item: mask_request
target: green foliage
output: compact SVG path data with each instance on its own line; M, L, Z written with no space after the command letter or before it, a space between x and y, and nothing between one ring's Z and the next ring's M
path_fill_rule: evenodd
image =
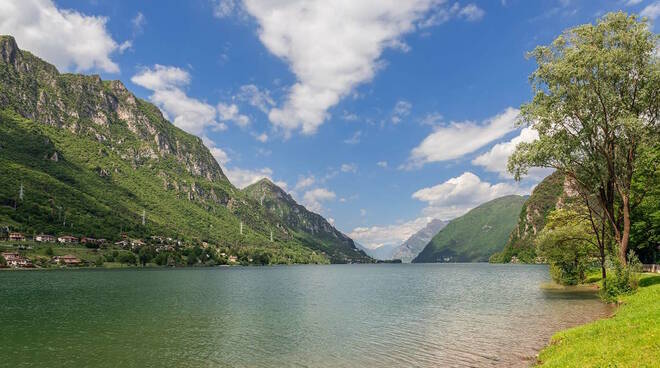
M632 209L631 220L631 233L630 237L631 247L637 254L643 263L660 263L660 140L651 145L643 145L640 149L640 153L638 161L638 168L633 177L633 187L631 200L634 205Z
M6 260L1 254L0 256L0 266L6 266L7 264Z
M534 91L533 101L521 107L522 122L527 123L539 133L539 140L519 144L509 159L508 168L518 180L531 167L553 167L573 179L577 188L584 196L597 198L601 210L605 212L613 238L619 243L620 252L619 256L624 263L628 244L630 201L633 174L636 170L641 145L660 140L658 129L658 114L660 110L660 64L655 54L659 36L651 32L647 21L619 12L605 15L594 24L586 24L569 29L547 46L539 46L530 54L539 66L531 75Z
M137 263L137 259L136 257L133 253L125 252L118 255L120 256L116 258L116 261L121 262L119 263L133 264L133 265Z
M53 256L54 254L53 248L49 246L49 247L46 248L45 253L48 256Z
M658 339L660 332L660 275L646 274L641 277L639 291L632 295L622 296L620 301L623 303L612 317L603 319L581 326L560 332L553 336L550 345L541 351L538 358L540 367L549 368L556 367L561 368L572 367L576 368L603 367L657 367L660 354L660 346Z
M187 246L205 242L246 254L268 254L269 262L290 263L319 263L371 260L348 245L339 243L324 235L318 237L310 229L290 227L230 183L209 151L199 138L186 133L165 120L157 107L132 95L119 81L101 81L99 77L60 73L51 65L18 48L12 38L3 36L0 40L0 50L12 60L0 59L0 226L27 233L67 234L117 240L122 232L132 238L143 239L155 235L177 239ZM145 253L141 262L150 262L155 256ZM143 210L146 214L146 224L142 224ZM22 200L18 194L22 186L24 194ZM243 234L238 231L241 222L244 226ZM177 257L165 261L179 262ZM269 241L272 230L274 241Z
M490 201L475 208L466 214L453 220L437 234L433 238L420 254L414 259L412 263L439 262L485 262L494 253L502 250L510 233L515 226L520 211L526 198L521 196L507 196Z
M492 263L509 263L514 256L521 263L533 263L537 260L536 247L536 235L541 232L545 225L547 217L551 211L555 209L557 203L563 195L564 176L559 172L555 172L543 180L535 187L530 196L525 202L520 212L518 223L511 233L508 241L502 251L494 254L489 260Z
M550 265L550 272L554 281L563 285L574 285L584 282L587 270L591 263L591 259L597 256L598 246L591 230L589 221L585 214L586 209L575 206L568 206L564 208L556 209L549 214L546 225L537 238L537 248L540 255L547 259Z
M639 284L639 276L642 269L641 263L633 251L631 250L628 254L628 263L625 265L620 262L617 257L612 259L612 266L606 278L603 282L603 286L600 292L601 298L608 302L616 302L620 296L633 294L637 289Z

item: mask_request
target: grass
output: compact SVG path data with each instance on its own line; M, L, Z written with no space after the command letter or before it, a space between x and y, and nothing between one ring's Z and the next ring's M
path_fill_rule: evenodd
M643 274L640 283L640 287L636 294L622 297L620 301L622 303L613 317L596 321L585 325L559 332L552 337L550 345L540 352L539 367L660 367L660 275L654 274Z

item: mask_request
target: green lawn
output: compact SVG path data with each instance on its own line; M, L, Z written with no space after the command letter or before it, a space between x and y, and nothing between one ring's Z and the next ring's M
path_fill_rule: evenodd
M560 332L554 335L549 346L542 350L539 356L539 367L660 367L660 275L655 274L644 274L641 279L639 291L633 295L622 297L622 304L613 317L596 321L592 323Z

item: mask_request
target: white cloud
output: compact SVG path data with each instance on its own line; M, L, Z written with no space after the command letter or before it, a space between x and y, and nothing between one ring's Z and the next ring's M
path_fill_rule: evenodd
M453 122L446 126L438 127L416 147L412 150L407 167L419 167L426 163L446 161L458 158L475 151L493 141L514 130L514 124L519 114L519 110L509 107L502 113L486 120L480 124L471 121L461 122Z
M442 122L444 118L442 114L435 112L434 113L430 113L425 116L421 119L420 124L425 125L435 126Z
M354 163L346 163L341 165L340 170L345 173L352 172L352 173L356 173L357 171L357 165Z
M344 140L344 143L349 144L356 144L360 142L361 140L362 131L356 131L352 136Z
M119 72L119 67L111 58L111 54L119 49L119 45L112 37L106 27L107 18L99 16L89 16L73 10L59 10L51 0L23 0L19 1L5 0L0 0L0 34L6 34L13 35L22 49L28 50L40 57L56 65L60 70L81 72L95 69L107 72L115 73Z
M263 0L244 0L244 11L254 17L259 25L259 39L270 52L288 63L297 80L289 89L287 98L283 105L270 110L269 119L274 125L288 132L300 129L305 134L313 134L328 117L328 110L360 84L370 81L383 65L381 58L383 51L388 48L407 49L402 39L404 35L413 31L426 20L425 18L446 7L445 2L441 0L382 1L378 0L345 1L305 0L278 1ZM225 16L235 8L226 1L221 1L222 6L215 11L218 16Z
M391 119L392 123L396 124L400 123L403 119L409 115L413 105L409 102L404 100L399 100L395 105L392 114Z
M135 17L131 20L131 22L133 26L133 31L134 35L141 33L142 33L144 25L146 24L146 18L143 13L139 12L138 12Z
M627 0L626 6L633 6L641 3L644 0L629 0L628 2Z
M306 177L304 176L300 176L295 186L295 190L298 190L306 188L313 185L316 181L315 176L311 175Z
M654 21L659 15L660 17L660 1L657 1L653 3L646 6L640 13L641 17L646 17L652 21Z
M473 160L471 164L484 167L487 171L499 173L500 177L510 179L513 177L507 170L507 164L509 156L514 152L517 145L523 142L531 142L538 139L538 132L530 127L526 127L521 130L520 134L509 141L496 144L488 151L480 155ZM535 179L541 179L550 174L553 169L541 168L533 168L529 170L527 177Z
M426 217L422 217L408 222L391 225L366 227L358 227L352 230L348 235L353 239L368 248L374 249L384 245L400 244L429 223L432 218Z
M485 15L485 11L474 4L469 4L464 7L458 12L459 17L463 17L465 19L469 21L478 21L482 19Z
M255 183L264 178L267 178L272 181L272 177L273 173L272 169L267 167L253 170L234 167L235 168L223 168L226 175L232 184L241 189ZM281 184L277 184L281 186Z
M325 188L315 188L317 189L310 190L304 193L303 198L303 203L306 208L311 211L317 213L321 212L323 208L322 203L323 202L334 200L336 197L335 193Z
M367 213L366 209L360 209L360 215L363 217L367 215Z
M213 5L213 15L218 18L224 18L228 17L233 14L235 10L239 8L240 4L238 4L238 0L215 0L212 5Z
M153 68L145 68L131 78L131 82L153 91L150 100L162 109L165 115L178 127L192 134L201 136L207 127L217 130L225 130L227 125L216 121L216 108L206 103L190 97L182 89L190 83L190 76L188 72L180 68L156 64Z
M523 188L516 184L511 184L503 182L494 184L483 181L476 175L470 172L466 172L461 175L450 179L440 184L430 187L421 189L413 193L412 197L419 200L427 203L427 207L422 212L427 216L444 220L454 218L485 202L504 196L514 194L528 194L532 188Z
M255 139L263 143L267 142L269 138L267 134L265 133L260 133L262 134L255 135Z
M241 127L247 127L250 123L250 119L247 115L240 114L238 106L235 104L226 104L221 102L216 106L219 118L222 121L230 121L236 124Z
M388 166L388 162L386 161L379 161L375 164L378 164L376 165L382 168L387 168Z
M240 87L239 92L236 97L240 101L246 102L262 111L267 114L270 108L271 108L276 104L270 94L270 91L266 89L261 89L252 83L248 85L244 85Z
M229 162L230 162L230 158L226 152L220 148L216 146L215 142L206 136L201 136L202 140L213 156L220 165L223 166Z

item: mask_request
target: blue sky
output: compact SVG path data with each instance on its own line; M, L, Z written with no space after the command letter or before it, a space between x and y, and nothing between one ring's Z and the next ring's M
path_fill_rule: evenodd
M400 242L434 218L450 219L483 202L505 194L526 194L548 171L535 169L528 178L517 184L504 171L506 158L517 142L534 139L534 131L513 127L518 107L532 96L527 77L536 65L524 55L536 45L548 43L565 28L592 21L612 10L642 13L653 20L660 14L660 0L585 1L569 0L444 1L434 0L386 1L220 0L164 1L67 1L33 0L18 2L0 0L0 33L15 35L20 46L57 65L61 71L97 73L104 79L120 79L139 96L156 103L174 124L203 138L234 184L241 187L266 176L285 187L298 201L329 218L340 229L368 247Z

